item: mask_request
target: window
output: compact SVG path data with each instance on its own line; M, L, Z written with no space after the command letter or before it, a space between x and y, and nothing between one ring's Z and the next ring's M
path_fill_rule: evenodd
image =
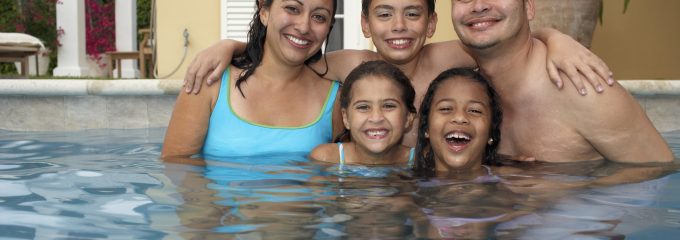
M364 38L360 28L360 23L361 5L359 1L355 0L338 0L338 8L336 12L336 20L328 42L328 51L343 49L369 49L370 40ZM245 42L247 39L247 34L251 20L255 11L255 0L221 0L221 39L232 39Z
M250 23L251 20L255 11L255 0L221 0L221 39L232 39L244 42L247 41L247 35Z

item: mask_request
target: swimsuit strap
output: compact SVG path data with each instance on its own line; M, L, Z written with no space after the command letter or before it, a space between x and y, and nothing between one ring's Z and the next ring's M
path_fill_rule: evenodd
M415 148L410 148L409 154L408 165L409 168L411 168L415 165L414 164Z
M344 148L342 143L340 142L338 142L337 145L338 145L339 157L339 163L338 168L341 173L343 172L344 167L345 163L344 156Z
M485 165L481 165L482 167L486 169L487 173L487 175L493 175L493 173L490 167Z

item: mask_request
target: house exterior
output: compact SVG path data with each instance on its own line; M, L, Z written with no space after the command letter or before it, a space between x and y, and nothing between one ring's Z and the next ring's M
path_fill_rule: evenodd
M190 34L188 50L184 62L177 72L167 77L173 79L180 79L184 77L186 68L198 52L220 40L228 38L245 41L249 23L254 13L255 0L222 0L202 1L199 5L194 2L179 0L164 0L156 2L158 23L157 32L158 39L159 75L166 75L174 69L184 54L182 47L184 42L181 32L186 28ZM338 0L338 11L334 28L334 32L331 38L335 46L341 45L343 49L372 49L372 45L369 39L364 38L360 26L361 0ZM450 39L455 35L448 16L448 10L444 10L446 16L438 24L438 34L430 41L442 41ZM450 9L450 1L438 1L435 9Z
M622 0L604 0L604 23L597 26L592 43L592 51L605 60L618 79L680 79L680 44L680 31L675 23L680 22L680 14L675 10L680 9L680 1L654 0L631 2L627 12L622 14ZM197 1L175 0L155 0L156 18L156 37L158 76L168 79L182 79L188 66L200 51L222 39L230 38L243 40L254 10L255 0L207 0ZM335 42L330 45L337 48L358 49L371 49L370 39L364 39L360 27L360 0L337 0L340 6L332 40L343 39L339 43ZM136 0L116 0L116 15L117 37L117 47L119 51L136 51L136 45L132 42L137 33L132 24ZM84 51L84 40L80 41L79 31L66 30L64 45L58 51L70 54L71 58L61 59L55 73L73 73L77 76L87 75L87 66L80 57ZM438 17L437 31L431 42L451 40L456 38L450 22L450 1L442 0L436 2ZM84 22L79 12L84 11L81 5L83 0L62 1L58 6L69 11L61 15L63 24L59 23L60 15L58 12L58 25L71 25L76 26ZM136 72L134 62L123 63L123 76L134 76Z
M680 79L680 43L680 29L676 26L680 19L680 15L677 11L680 7L680 1L655 0L641 1L632 1L626 13L622 13L623 5L621 0L604 0L604 23L597 26L592 45L592 50L605 61L614 72L617 79ZM158 40L159 73L164 76L175 68L182 56L182 29L187 28L190 32L188 52L183 64L176 73L168 78L182 79L186 68L198 52L223 38L243 36L243 32L230 32L248 23L248 19L243 19L251 13L235 18L228 17L229 13L234 14L253 9L248 6L254 6L254 0L205 0L200 2L179 0L156 1L158 26L157 28ZM345 40L346 48L370 48L370 40L361 43L362 34L359 25L360 0L338 0L344 8L344 37L351 40ZM456 39L450 20L450 0L440 0L435 2L438 15L437 34L430 40L435 42Z
M60 45L58 49L57 66L53 71L53 76L80 77L99 77L107 74L106 70L99 67L97 63L88 58L86 54L85 29L85 0L71 0L69 1L58 1L56 7L56 31L60 32L59 37L59 41ZM136 0L115 0L115 16L116 46L117 51L137 51L137 25ZM128 78L137 78L139 75L139 71L136 66L136 62L130 61L125 61L121 63L122 67L122 76Z

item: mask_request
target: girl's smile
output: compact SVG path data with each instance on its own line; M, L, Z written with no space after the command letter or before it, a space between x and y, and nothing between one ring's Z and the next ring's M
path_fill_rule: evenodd
M400 98L402 90L398 88L394 82L381 76L368 75L356 81L352 86L349 105L347 109L343 109L343 118L346 128L351 129L352 135L352 140L362 147L365 152L374 154L381 153L389 150L395 146L399 146L406 128L410 126L410 119L412 116Z
M435 92L429 117L429 126L427 133L434 153L437 171L448 171L456 169L472 169L479 168L484 158L484 150L488 142L491 119L491 113L490 100L483 85L468 78L457 76L444 81Z

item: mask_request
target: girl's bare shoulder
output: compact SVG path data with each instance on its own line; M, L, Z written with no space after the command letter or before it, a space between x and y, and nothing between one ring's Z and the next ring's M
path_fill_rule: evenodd
M335 163L339 162L338 145L334 143L325 143L327 144L322 144L313 149L309 156L310 159L312 160L331 163Z

